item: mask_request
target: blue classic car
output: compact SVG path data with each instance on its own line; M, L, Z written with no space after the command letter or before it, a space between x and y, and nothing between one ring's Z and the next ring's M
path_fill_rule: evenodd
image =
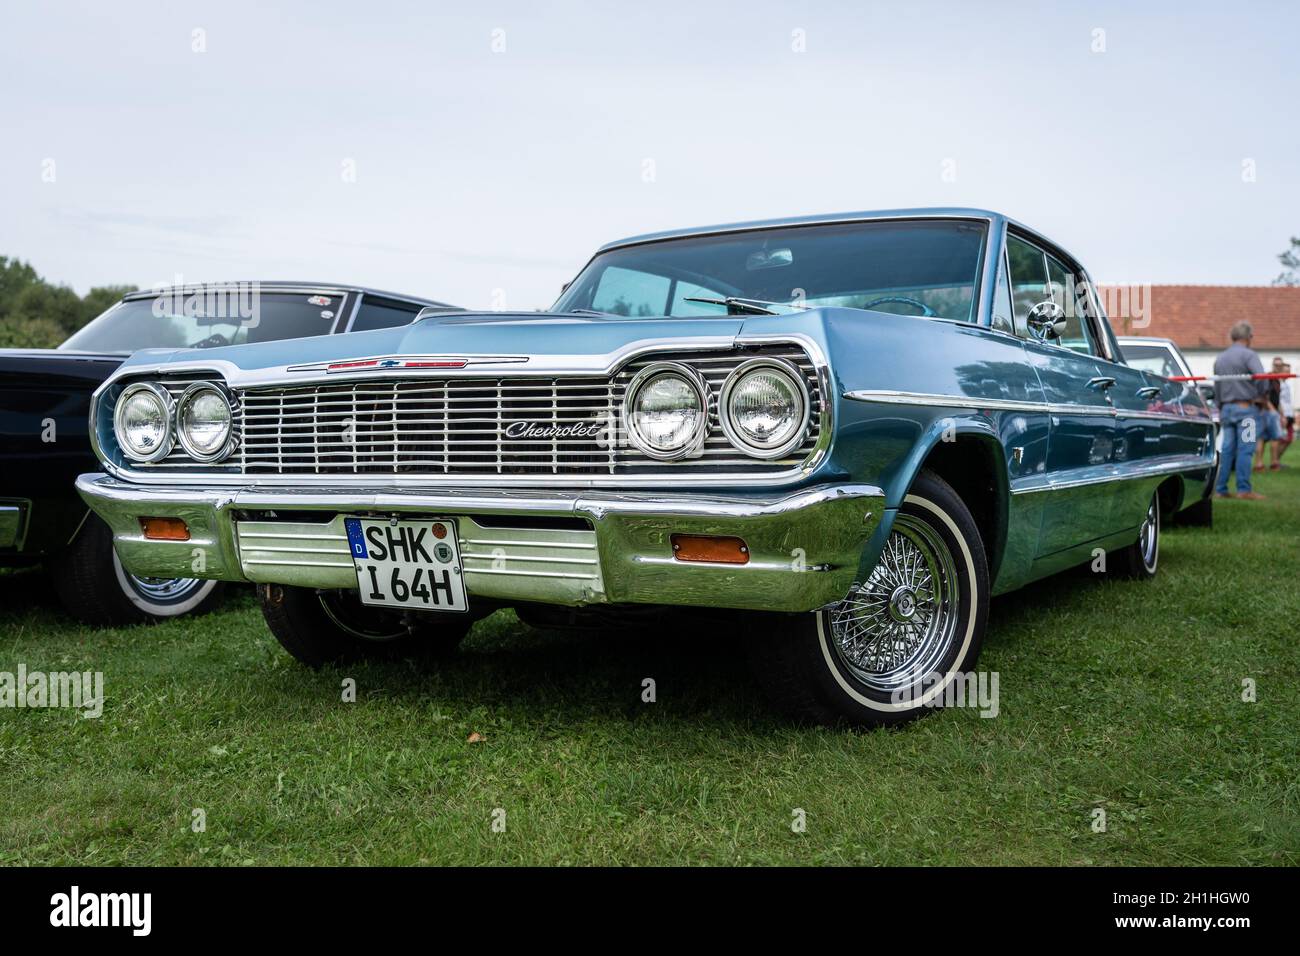
M774 699L800 718L873 724L898 723L946 700L949 686L975 668L991 596L1087 561L1111 575L1155 576L1162 520L1205 497L1214 453L1208 412L1195 392L1126 364L1082 266L1053 242L995 212L960 209L858 213L739 224L640 236L601 247L548 313L433 313L407 327L330 338L134 357L99 389L91 415L104 473L80 476L78 489L112 529L122 562L137 575L188 574L199 554L209 578L256 582L268 624L288 652L309 665L379 654L425 653L454 647L475 617L509 605L527 622L614 625L631 620L671 627L669 611L702 620L748 649Z

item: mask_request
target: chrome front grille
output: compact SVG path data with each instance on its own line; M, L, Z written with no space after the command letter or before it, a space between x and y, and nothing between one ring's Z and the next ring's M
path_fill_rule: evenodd
M328 475L401 475L431 477L527 476L535 479L627 475L780 474L810 457L820 438L820 418L814 411L805 441L785 459L759 460L737 451L725 437L718 419L718 397L724 380L738 364L758 356L786 358L800 369L816 411L822 399L817 369L797 345L774 345L715 353L663 352L630 362L612 376L530 376L361 379L251 388L235 391L239 444L233 456L219 466L201 466L175 452L156 466L132 466L142 471L182 467L197 473L245 473L251 476ZM699 369L709 386L709 433L699 456L672 462L654 461L621 437L620 414L624 390L641 367L663 361L679 361ZM557 432L542 437L512 438L509 429L523 422ZM178 382L177 395L189 382Z
M328 382L297 387L249 390L243 393L244 441L238 457L245 471L256 474L499 474L508 473L560 474L608 471L612 459L608 432L612 384L602 379L525 379L511 378ZM598 437L564 438L536 442L507 438L505 431L512 423L522 421L546 427L587 426L603 429Z

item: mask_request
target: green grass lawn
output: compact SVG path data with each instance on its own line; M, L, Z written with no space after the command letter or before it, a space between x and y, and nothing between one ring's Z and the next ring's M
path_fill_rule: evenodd
M790 726L769 714L745 668L741 632L702 637L535 632L505 613L481 621L457 657L433 670L400 663L310 673L279 650L248 593L240 591L218 614L157 626L93 632L60 615L41 574L26 572L0 575L0 671L103 670L107 701L98 721L64 710L0 710L0 862L14 864L564 864L1300 864L1300 465L1258 481L1266 503L1219 502L1215 529L1168 529L1156 582L1105 582L1074 572L995 601L981 666L1000 673L1000 716L983 720L974 709L938 712L897 732L863 732ZM657 680L657 703L641 703L641 681ZM358 702L341 702L344 677L357 680ZM1242 702L1244 678L1256 681L1257 703ZM794 809L806 811L806 833L791 832ZM1093 832L1093 809L1106 810L1107 832ZM195 807L206 811L205 833L190 828ZM492 831L494 809L505 810L505 832Z

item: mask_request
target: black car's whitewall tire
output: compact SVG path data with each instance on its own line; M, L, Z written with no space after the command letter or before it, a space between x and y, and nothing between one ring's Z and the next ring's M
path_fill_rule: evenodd
M942 704L949 685L959 672L969 671L978 657L986 628L989 588L987 562L978 529L965 504L947 484L931 473L922 473L905 499L879 561L869 576L836 606L810 614L769 618L766 633L754 644L756 672L775 703L796 717L822 723L843 721L871 726L901 723Z
M164 620L186 614L206 612L216 606L223 596L224 582L195 579L153 579L134 576L123 567L113 547L111 532L105 523L92 513L70 546L48 564L56 591L64 608L77 618L92 625L109 626Z

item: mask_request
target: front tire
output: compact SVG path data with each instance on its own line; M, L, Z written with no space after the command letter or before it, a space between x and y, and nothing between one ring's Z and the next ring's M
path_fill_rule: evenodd
M906 722L941 704L950 683L977 661L986 629L989 586L987 562L978 528L961 498L939 476L923 471L905 500L874 569L841 603L814 613L777 617L754 647L754 662L759 681L777 705L796 718L822 724L844 722L865 726L885 726Z
M266 623L281 645L297 660L314 669L330 663L349 663L367 659L388 659L441 656L453 652L469 631L474 619L468 614L423 615L409 626L398 614L362 604L355 591L321 591L311 588L264 584L257 587L258 597Z
M49 567L56 593L66 611L85 623L97 626L116 626L158 621L187 614L208 612L222 600L224 582L198 579L161 579L137 577L124 568L113 547L111 531L103 521L92 513L70 546L50 562Z

